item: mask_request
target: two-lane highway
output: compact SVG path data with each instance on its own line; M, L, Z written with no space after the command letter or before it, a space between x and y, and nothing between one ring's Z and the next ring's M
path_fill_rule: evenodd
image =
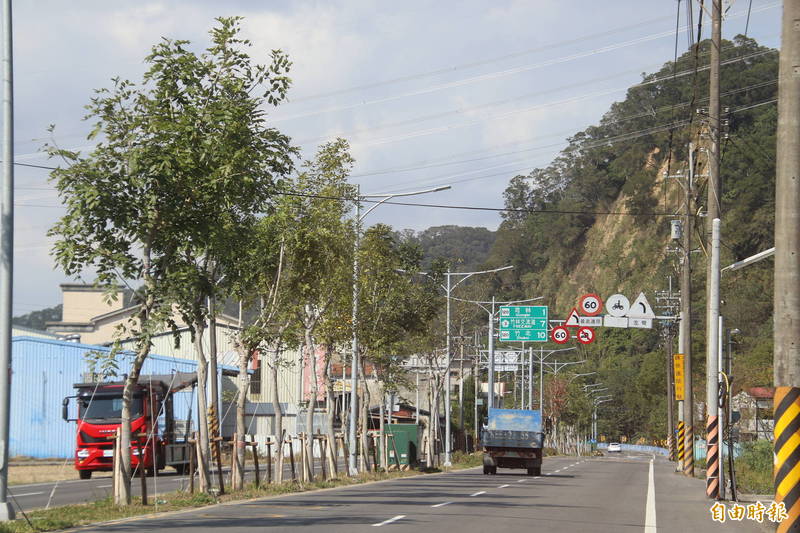
M595 532L620 531L709 531L724 528L735 531L762 531L754 521L719 524L712 522L709 510L710 503L703 495L703 482L674 474L672 465L662 459L649 456L622 456L597 458L558 457L546 459L543 474L535 477L521 475L521 471L501 470L494 476L482 475L480 468L438 475L426 475L374 483L217 506L145 519L103 525L88 530L114 532L135 531L144 533L210 531L225 529L225 533L249 533L253 531L347 533L385 528L404 533L428 531L463 533L542 531L550 533L581 531Z

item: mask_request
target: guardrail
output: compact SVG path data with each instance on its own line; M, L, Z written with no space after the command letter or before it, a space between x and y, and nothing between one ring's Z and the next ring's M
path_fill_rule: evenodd
M622 451L626 451L646 453L668 456L669 452L667 449L660 447L644 445L636 445L621 443L620 446ZM598 443L598 449L607 449L609 443Z

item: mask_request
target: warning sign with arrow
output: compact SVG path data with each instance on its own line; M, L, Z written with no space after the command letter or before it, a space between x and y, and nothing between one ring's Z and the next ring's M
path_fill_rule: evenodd
M580 317L578 313L576 308L573 307L566 320L563 325L567 327L580 327Z
M630 306L627 316L628 318L651 319L655 318L656 316L651 307L644 293L640 292L638 296Z

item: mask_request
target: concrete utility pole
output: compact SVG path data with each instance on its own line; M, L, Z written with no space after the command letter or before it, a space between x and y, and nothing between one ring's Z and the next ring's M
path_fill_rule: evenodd
M706 250L711 254L707 263L706 290L707 316L706 327L706 374L707 386L706 411L707 415L706 426L707 453L706 484L707 497L717 499L719 494L718 471L719 461L717 405L718 400L717 391L718 378L717 359L717 346L719 307L719 221L721 209L720 142L721 132L720 109L720 94L721 0L712 0L712 28L710 58L708 132L709 137L706 236ZM715 254L714 235L715 227L717 234L716 257Z
M691 234L694 230L692 204L694 181L694 145L689 143L689 165L686 183L684 189L684 218L682 242L683 253L682 260L680 293L681 297L681 314L679 338L680 342L680 351L684 356L685 390L684 394L685 400L678 402L679 421L683 422L684 443L683 444L684 454L682 467L684 474L693 477L694 473L694 457L693 450L694 440L692 358L691 322L692 318L691 260L692 246Z
M783 7L781 50L779 61L776 172L775 256L774 279L774 381L776 388L774 400L775 439L774 437L776 502L783 502L790 516L779 524L778 531L793 531L800 527L800 481L791 468L800 458L800 416L797 411L800 406L800 75L800 0L784 0Z
M3 4L3 24L4 28L3 53L3 110L4 116L3 133L3 148L2 203L0 207L0 247L2 254L0 261L0 447L0 521L14 520L14 511L7 498L8 478L11 353L12 284L13 276L13 225L14 215L13 198L14 176L13 163L14 159L13 150L14 145L13 128L13 94L12 11L11 0L5 0Z
M707 422L706 491L707 497L713 499L719 499L719 468L720 464L719 449L718 389L719 383L719 371L718 360L719 354L720 256L720 220L716 217L712 222L712 241L710 261L709 296L707 308L706 400Z

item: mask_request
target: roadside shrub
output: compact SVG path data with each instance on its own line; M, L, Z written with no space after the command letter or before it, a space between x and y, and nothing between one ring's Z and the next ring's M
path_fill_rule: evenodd
M743 492L758 494L769 494L773 492L773 444L766 440L759 440L751 442L744 443L742 454L735 460L735 469L738 488Z

